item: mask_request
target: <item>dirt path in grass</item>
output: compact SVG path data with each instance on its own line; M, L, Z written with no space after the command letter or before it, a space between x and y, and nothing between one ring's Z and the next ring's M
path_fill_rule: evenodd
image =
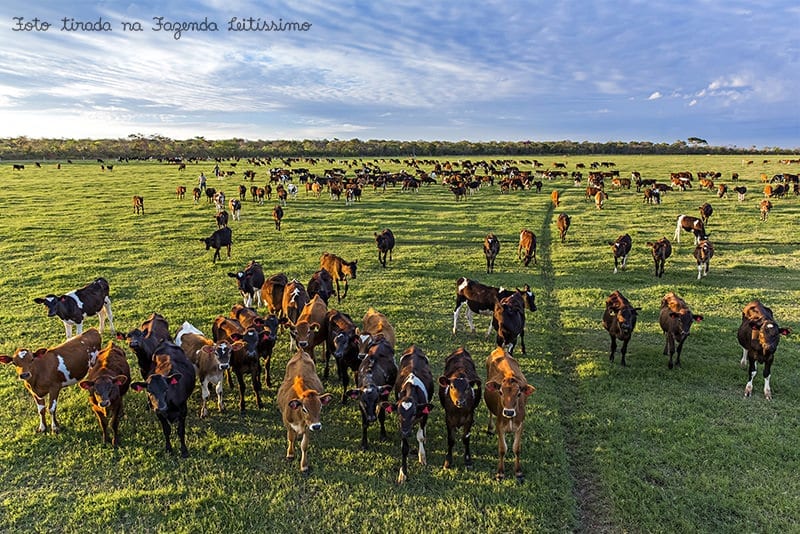
M582 444L576 428L575 416L581 411L582 401L579 397L576 365L568 339L563 336L551 336L548 340L548 350L553 354L553 363L558 372L561 422L565 438L570 475L572 479L572 492L576 503L578 518L577 532L595 533L616 532L608 513L610 506L605 500L586 444ZM550 203L540 233L540 266L542 270L542 291L536 300L552 310L543 320L547 321L546 330L550 332L561 332L562 326L558 301L556 295L554 270L551 259L551 249L554 234L557 240L559 235L551 230L555 209Z

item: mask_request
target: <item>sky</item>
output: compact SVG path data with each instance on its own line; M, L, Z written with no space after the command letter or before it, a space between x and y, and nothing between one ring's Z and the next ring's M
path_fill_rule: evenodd
M67 138L125 138L132 135L217 139L354 139L509 141L630 141L673 142L696 136L715 146L800 148L800 4L795 0L671 0L533 0L265 1L231 0L159 1L5 0L0 7L0 137ZM87 31L94 24L108 31Z

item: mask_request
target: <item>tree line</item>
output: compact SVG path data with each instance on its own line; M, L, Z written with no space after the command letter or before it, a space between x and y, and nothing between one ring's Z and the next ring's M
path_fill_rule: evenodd
M557 141L421 141L340 139L304 140L247 140L240 138L208 140L201 136L183 140L176 140L158 135L131 134L127 138L109 139L54 139L19 137L0 139L0 158L8 160L39 160L113 158L144 159L189 158L278 157L414 157L459 156L505 156L617 154L626 155L723 154L786 154L794 150L777 147L764 148L708 145L704 140L694 137L669 143L656 143L645 141L612 141L600 142L563 140Z

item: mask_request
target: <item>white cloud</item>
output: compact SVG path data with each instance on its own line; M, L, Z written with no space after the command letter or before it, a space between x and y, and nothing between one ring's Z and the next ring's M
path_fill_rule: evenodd
M658 91L654 91L648 98L648 100L656 100L662 98L662 94Z

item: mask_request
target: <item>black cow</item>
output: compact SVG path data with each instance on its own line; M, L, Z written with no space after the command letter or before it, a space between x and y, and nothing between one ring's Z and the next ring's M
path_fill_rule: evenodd
M741 361L741 367L747 366L749 379L746 385L744 396L751 397L754 379L757 373L757 363L764 363L764 395L767 400L771 400L772 396L770 385L771 368L781 335L790 335L790 330L786 328L781 328L774 319L772 310L757 300L753 300L743 308L742 321L737 334L738 342L743 348L743 355Z
M664 355L669 355L668 369L673 369L673 356L677 351L677 356L674 365L680 366L680 359L683 345L690 332L690 328L693 323L702 321L704 316L693 314L685 301L673 292L668 292L662 300L659 318L659 323L666 337L664 351Z
M626 357L627 347L636 324L637 318L637 313L641 308L634 308L628 300L618 291L613 291L606 300L606 305L602 320L603 326L608 332L611 338L610 356L609 360L613 363L617 346L617 339L622 340L622 346L620 350L621 356L621 365L626 366Z
M379 337L370 346L358 369L357 376L357 388L349 390L347 394L350 398L358 399L362 420L362 431L361 450L368 450L367 431L369 424L378 419L380 423L380 440L387 440L385 425L385 406L383 402L387 400L396 381L398 370L394 356L394 350L390 343L383 337Z
M519 336L522 350L522 355L526 353L524 342L525 312L525 298L521 291L516 291L510 295L501 298L495 303L492 326L497 331L496 340L497 346L504 347L511 355L516 343Z
M218 228L223 228L228 226L229 219L229 215L227 211L223 210L216 213L214 217L217 224Z
M232 240L232 233L230 228L225 227L217 230L208 238L201 238L200 241L206 244L206 251L213 247L215 251L211 262L215 263L217 259L221 259L220 252L221 247L227 247L227 255L230 259L230 255Z
M243 298L244 306L249 307L253 305L254 298L257 302L257 306L262 306L261 289L265 282L265 276L262 268L259 262L251 260L244 269L235 273L231 272L226 273L228 276L237 280L238 288Z
M486 260L486 264L487 274L492 273L494 269L495 260L500 250L500 242L496 235L490 232L484 239L483 250Z
M444 464L445 470L453 466L453 449L455 442L455 433L457 429L463 428L464 464L467 469L473 465L470 449L470 436L473 423L475 410L480 403L482 392L482 383L476 371L474 362L465 348L461 347L452 353L446 358L443 373L438 379L439 386L438 391L439 398L445 413L448 448Z
M143 381L151 374L154 366L153 359L156 350L162 343L174 340L170 334L168 323L164 317L157 313L152 313L148 319L144 321L140 327L132 330L126 334L117 334L118 340L126 340L129 346L137 356L137 361Z
M327 380L329 373L329 359L332 354L336 362L337 372L343 387L342 404L346 402L349 383L349 374L348 370L357 373L361 360L359 360L359 340L354 322L348 314L335 310L327 311L328 334L326 345L324 379Z
M408 439L412 436L414 424L419 423L419 430L417 434L418 448L418 460L423 465L427 464L426 452L424 447L425 437L425 431L428 415L433 407L431 403L434 384L432 375L427 357L421 349L412 344L403 354L400 360L399 370L394 389L396 400L395 404L385 403L386 411L390 413L397 412L400 425L401 445L401 466L397 482L404 483L408 477L407 457L410 449Z
M611 246L614 257L614 272L616 275L619 269L625 270L628 256L632 247L632 241L629 234L620 235L615 241L607 243Z
M387 253L390 261L392 260L392 254L395 243L395 237L390 229L386 228L379 234L374 232L374 235L378 250L378 260L385 269L387 260Z
M165 442L165 449L168 454L173 450L170 440L171 424L177 423L177 432L180 442L181 456L185 458L189 455L185 440L185 421L187 413L187 401L193 390L196 378L195 368L185 355L182 349L173 343L165 342L158 347L154 356L155 367L150 375L142 382L133 382L130 387L137 392L145 390L152 408L155 412L161 424Z
M654 242L646 242L647 246L651 248L655 266L655 276L659 277L659 278L663 276L664 272L665 261L671 256L672 248L670 241L665 237L662 238Z
M109 284L104 278L100 277L82 288L60 296L49 294L42 298L34 298L34 303L43 304L48 308L48 317L57 316L64 322L67 338L72 337L72 326L76 325L77 335L82 333L84 319L88 316L98 315L99 321L99 333L103 332L105 322L107 318L114 333L113 318L109 293Z
M713 213L713 207L708 203L704 203L698 208L700 213L700 218L703 223L707 224L708 220Z

